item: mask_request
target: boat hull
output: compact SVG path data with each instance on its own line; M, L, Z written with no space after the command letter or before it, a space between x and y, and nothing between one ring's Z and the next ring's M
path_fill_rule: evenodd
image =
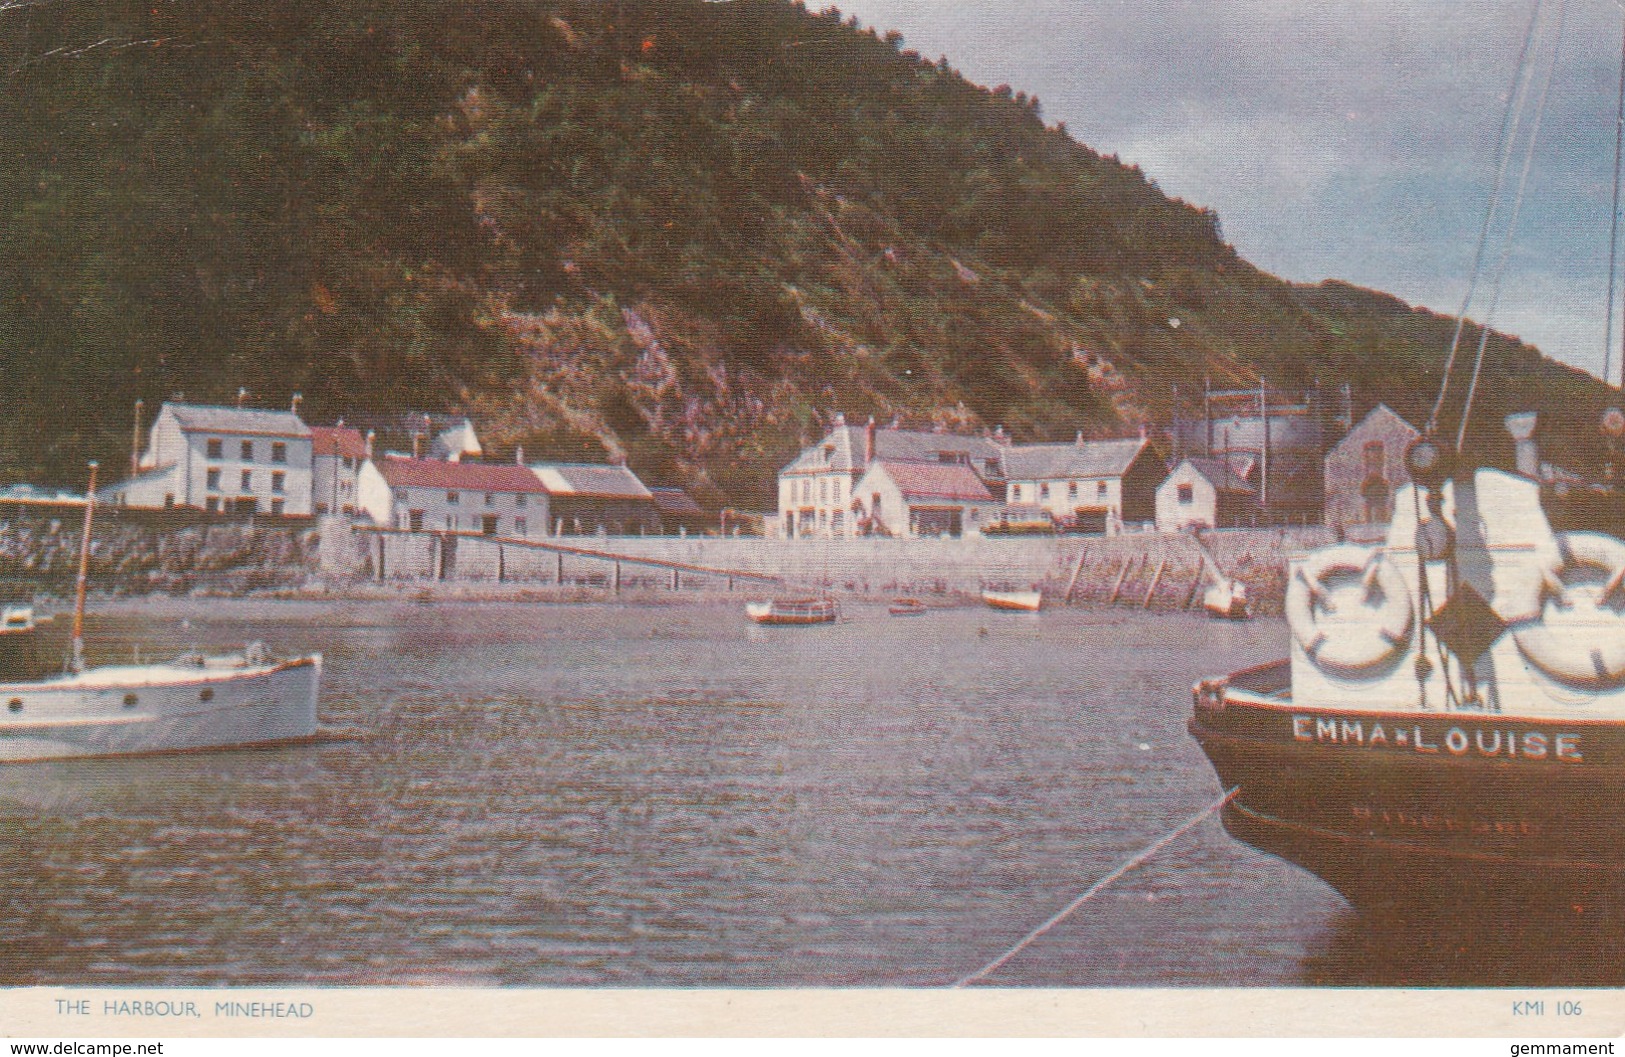
M1364 912L1389 913L1420 905L1525 909L1539 906L1578 913L1619 913L1625 893L1625 830L1620 790L1625 789L1625 723L1606 721L1512 719L1498 714L1387 712L1294 707L1288 702L1201 698L1189 726L1226 788L1240 788L1223 813L1224 827L1237 839L1310 870Z
M982 596L985 603L992 608L1001 610L1027 612L1039 612L1042 605L1042 593L1034 591L1004 592L984 591Z
M763 602L747 604L746 609L748 618L757 624L781 626L804 626L834 623L838 616L838 608L832 603L793 603Z
M305 741L316 735L321 656L258 664L208 661L95 669L57 679L0 684L0 764L88 757L128 755Z

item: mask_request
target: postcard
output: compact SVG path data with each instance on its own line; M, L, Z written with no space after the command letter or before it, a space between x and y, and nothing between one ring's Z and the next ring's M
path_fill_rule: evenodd
M1056 1037L1607 1039L1624 1032L1625 492L1619 484L1618 133L1625 110L1618 5L1454 0L1357 5L861 0L841 10L789 0L314 0L116 5L0 0L0 368L0 1023L11 1038Z

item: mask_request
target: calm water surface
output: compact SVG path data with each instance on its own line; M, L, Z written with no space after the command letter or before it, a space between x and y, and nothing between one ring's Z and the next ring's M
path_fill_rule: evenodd
M303 747L10 767L0 775L0 984L404 984L560 986L939 986L978 970L1124 860L1215 799L1221 790L1185 727L1192 678L1274 659L1285 647L1281 624L1059 610L1032 617L967 608L896 620L880 606L849 606L850 621L820 628L753 628L739 606L199 603L98 620L90 630L109 660L139 642L156 653L263 638L280 650L324 652L323 741ZM1614 956L1590 964L1561 942L1520 928L1367 926L1316 879L1231 841L1211 819L1103 892L986 981L1005 986L1608 983Z

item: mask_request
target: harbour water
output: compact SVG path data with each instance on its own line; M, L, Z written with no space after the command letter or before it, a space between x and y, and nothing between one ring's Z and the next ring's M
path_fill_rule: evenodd
M324 652L323 737L316 745L0 768L0 984L17 985L946 986L986 965L1097 880L1220 795L1214 776L1185 731L1191 679L1277 658L1285 647L1283 626L1106 610L1055 610L1032 616L961 607L898 620L880 604L852 604L843 623L815 628L755 628L737 604L310 603L188 600L129 607L93 622L92 660L264 640L282 652ZM1532 922L1367 924L1313 877L1231 841L1211 818L1102 892L984 981L1008 987L1619 984L1617 957Z

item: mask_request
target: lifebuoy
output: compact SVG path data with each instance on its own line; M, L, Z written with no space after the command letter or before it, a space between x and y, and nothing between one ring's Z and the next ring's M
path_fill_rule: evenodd
M1514 639L1524 658L1553 679L1583 687L1613 686L1625 681L1625 556L1625 543L1604 534L1585 532L1558 533L1562 565L1544 578L1538 619L1515 627Z
M1389 662L1408 647L1414 608L1403 575L1380 550L1347 544L1325 548L1312 554L1289 581L1285 601L1286 617L1297 641L1316 665L1340 674L1359 675Z

